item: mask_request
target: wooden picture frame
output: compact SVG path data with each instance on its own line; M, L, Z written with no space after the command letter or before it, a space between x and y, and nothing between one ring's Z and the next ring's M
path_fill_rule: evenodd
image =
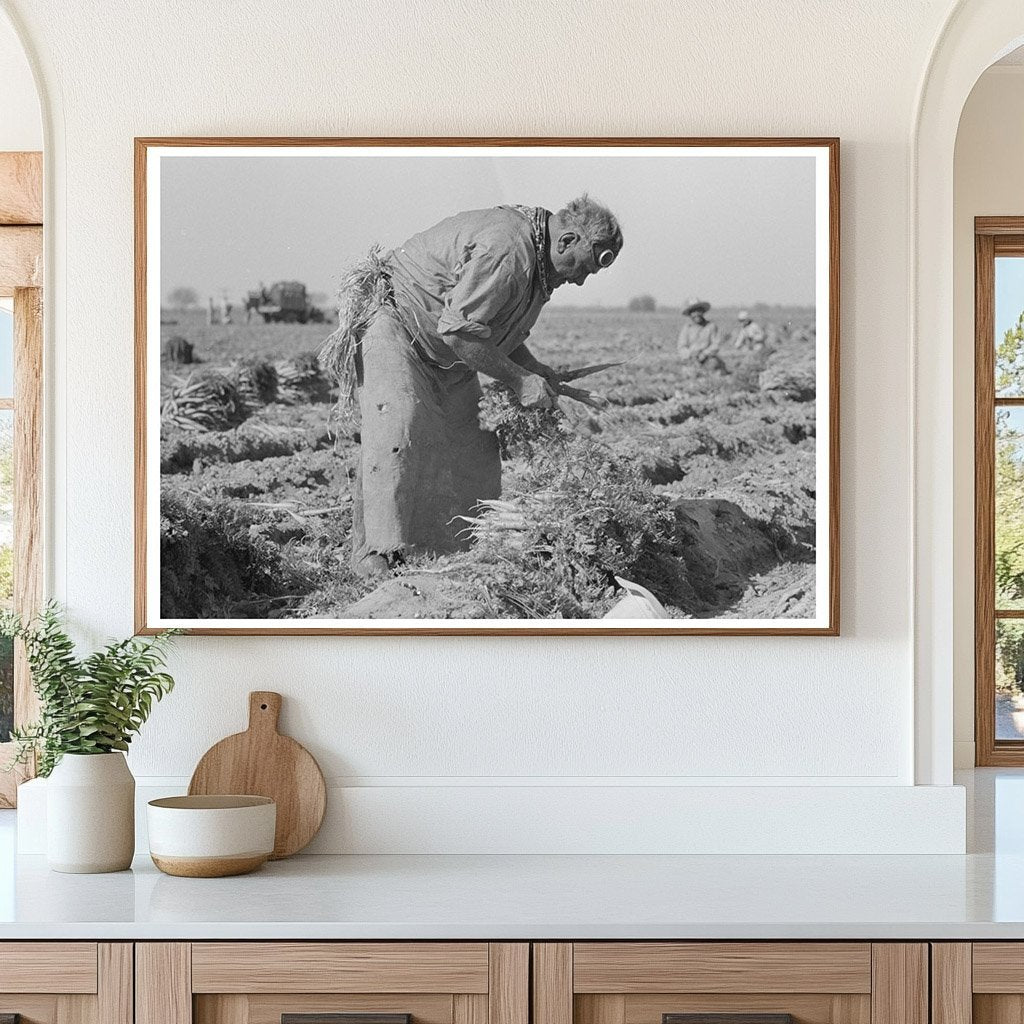
M173 624L196 634L312 635L319 634L357 635L769 635L836 636L839 632L840 581L839 518L839 140L835 138L266 138L145 138L135 139L135 325L136 347L135 475L135 605L137 633L150 634ZM411 154L423 157L445 155L507 159L520 155L581 159L602 154L686 160L709 155L734 160L794 156L814 161L814 232L814 389L814 479L809 490L817 514L813 526L814 574L806 602L814 616L764 619L731 618L539 619L424 619L260 618L179 617L161 614L159 571L159 437L154 425L160 390L160 310L167 281L161 280L153 245L164 225L161 219L160 168L173 158L311 156L373 155L383 160ZM627 249L643 245L626 227ZM453 199L451 212L466 208ZM410 235L427 224L410 224ZM215 314L212 296L209 303L211 321ZM194 465L203 473L201 458Z

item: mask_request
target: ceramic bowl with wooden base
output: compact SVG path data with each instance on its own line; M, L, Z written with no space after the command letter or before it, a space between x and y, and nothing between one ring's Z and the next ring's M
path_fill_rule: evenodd
M275 849L276 803L268 797L245 795L199 795L163 798L150 801L147 810L150 850L153 863L166 874L188 877L223 877L247 873L260 867Z

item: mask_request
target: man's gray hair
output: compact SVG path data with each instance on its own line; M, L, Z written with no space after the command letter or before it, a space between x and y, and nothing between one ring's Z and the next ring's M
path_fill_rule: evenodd
M615 216L605 206L590 198L586 192L568 203L558 214L561 221L574 227L592 242L605 242L612 243L617 251L622 248L623 241L621 229Z

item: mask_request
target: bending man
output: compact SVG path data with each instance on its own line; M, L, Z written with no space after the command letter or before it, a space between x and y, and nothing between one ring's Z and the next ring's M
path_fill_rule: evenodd
M407 552L448 552L469 546L455 517L470 514L479 501L501 496L501 465L495 436L479 428L480 373L511 386L525 407L551 403L559 376L552 368L535 359L525 340L554 289L568 283L579 284L614 261L623 244L619 224L609 211L584 195L554 214L542 208L506 206L457 214L414 236L379 260L374 289L377 304L353 351L361 417L361 441L354 498L352 567L364 574L387 571Z

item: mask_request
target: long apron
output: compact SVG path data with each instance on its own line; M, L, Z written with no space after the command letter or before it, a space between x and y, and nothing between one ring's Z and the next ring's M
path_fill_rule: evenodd
M457 516L472 514L479 501L501 497L501 465L496 436L479 428L478 406L482 393L476 372L461 364L447 370L427 361L393 312L384 309L378 312L361 339L361 379L358 395L361 417L361 445L353 488L353 564L371 553L421 552L440 553L469 548L464 522L453 521Z

